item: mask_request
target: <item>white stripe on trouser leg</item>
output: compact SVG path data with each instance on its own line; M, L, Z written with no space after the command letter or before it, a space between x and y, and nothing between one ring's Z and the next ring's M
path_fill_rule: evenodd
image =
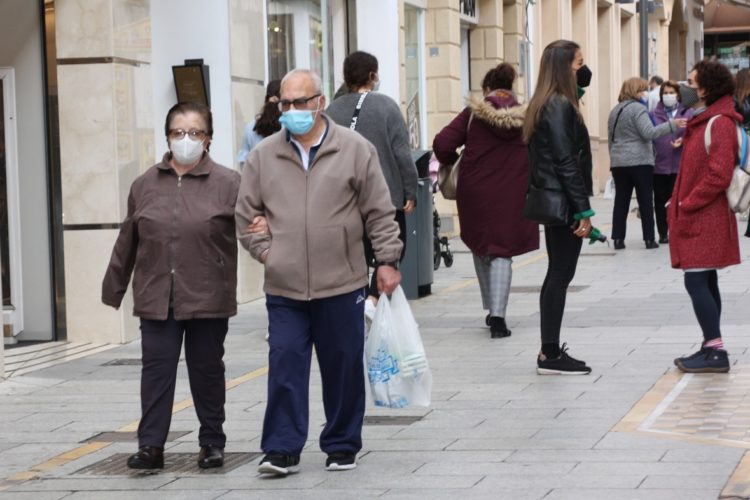
M489 258L483 258L473 255L475 268L480 286L480 290L482 298L483 309L489 310L491 316L496 317L505 317L512 277L512 259L499 257L491 259Z

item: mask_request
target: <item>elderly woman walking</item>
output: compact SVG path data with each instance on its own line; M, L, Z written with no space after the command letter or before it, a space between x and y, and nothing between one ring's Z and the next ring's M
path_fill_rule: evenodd
M213 133L211 110L202 104L186 102L172 106L166 117L165 133L169 149L162 160L136 179L131 186L126 217L121 226L102 285L102 303L119 309L132 274L133 284L134 315L140 317L142 363L140 391L142 414L138 430L139 451L128 459L127 466L134 469L161 469L164 465L163 452L171 421L178 363L183 342L191 392L200 425L198 466L204 469L223 466L226 437L223 431L225 395L224 341L228 330L228 318L236 314L237 241L235 234L234 209L241 179L238 173L215 163L208 154Z
M655 160L652 140L673 133L679 128L685 126L686 120L682 118L670 118L665 122L655 127L648 114L648 81L637 77L625 80L622 85L617 104L610 113L608 122L610 165L616 188L613 215L612 239L616 250L625 249L626 221L633 190L635 188L641 216L642 234L647 249L654 249L659 247L655 240L653 202L653 173Z
M511 335L505 320L512 275L512 257L537 249L539 245L538 225L524 218L522 214L528 180L528 151L522 137L522 130L525 106L521 106L511 89L517 74L511 64L503 63L487 72L482 83L484 99L475 100L435 137L433 144L434 153L441 163L450 164L456 161L458 147L465 147L457 187L457 205L462 239L472 251L476 273L479 280L483 308L488 311L486 322L490 328L492 338L501 338Z

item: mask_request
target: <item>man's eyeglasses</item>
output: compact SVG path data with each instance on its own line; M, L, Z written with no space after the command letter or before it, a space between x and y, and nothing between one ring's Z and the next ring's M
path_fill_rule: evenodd
M195 129L191 129L187 131L182 129L170 129L168 135L169 139L179 140L183 139L187 135L192 139L199 140L203 140L207 135L206 131Z
M291 107L293 105L295 109L305 108L308 102L315 98L320 97L321 94L316 94L309 97L304 97L291 100L282 99L278 103L279 110L283 112L288 111Z

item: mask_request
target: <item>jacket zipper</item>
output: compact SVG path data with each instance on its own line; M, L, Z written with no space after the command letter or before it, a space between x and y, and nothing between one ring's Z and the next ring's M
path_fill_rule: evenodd
M306 261L307 283L307 295L308 301L312 301L311 294L310 262L309 255L309 248L308 225L308 217L309 185L309 169L312 165L308 165L308 169L305 172L306 189L305 190L305 249Z
M177 221L179 195L181 188L181 180L182 176L178 176L177 191L176 189L173 210L173 215L170 239L169 243L171 260L170 264L171 284L171 291L172 305L174 310L176 303L176 284L175 267L176 263L175 248L175 244Z

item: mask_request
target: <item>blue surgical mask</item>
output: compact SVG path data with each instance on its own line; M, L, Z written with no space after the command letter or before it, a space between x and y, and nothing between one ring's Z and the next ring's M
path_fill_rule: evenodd
M640 97L639 102L640 102L645 105L648 105L648 97Z
M312 129L314 122L314 112L310 110L300 110L292 109L282 113L282 115L279 119L280 124L284 126L292 135L304 135Z

